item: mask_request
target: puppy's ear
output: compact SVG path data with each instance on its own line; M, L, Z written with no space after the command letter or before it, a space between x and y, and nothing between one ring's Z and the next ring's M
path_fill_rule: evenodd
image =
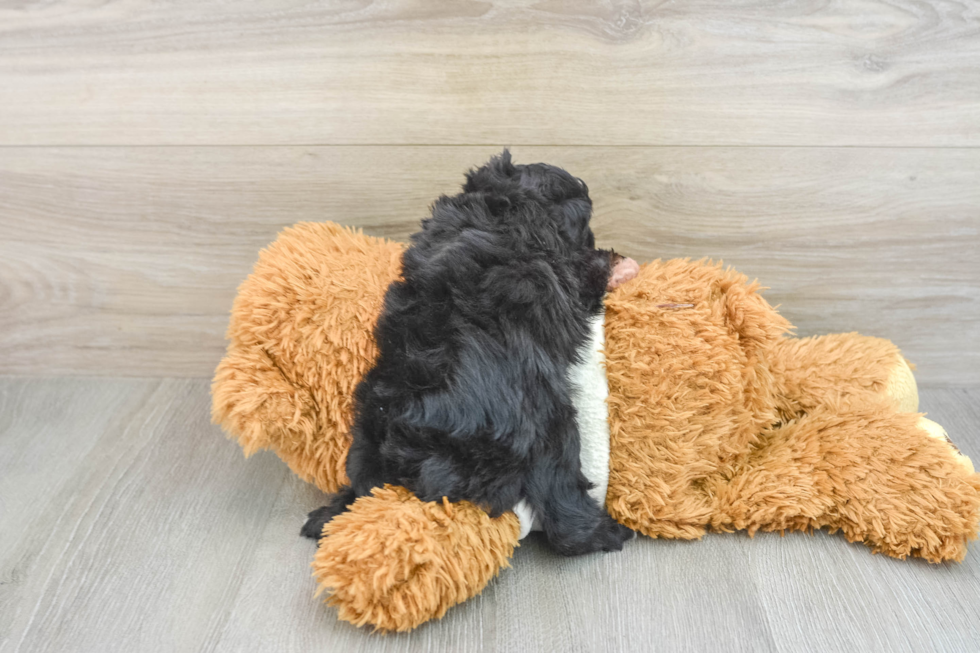
M512 162L509 150L505 149L501 154L492 158L488 163L481 167L470 171L466 176L466 182L463 187L463 192L474 192L494 188L499 188L501 184L515 176L518 172L517 168Z
M592 210L592 204L588 197L576 198L561 203L558 208L561 216L561 226L569 241L577 246L590 248L594 247L594 237L590 227L590 222Z
M488 194L483 197L492 216L497 217L509 210L511 206L510 200L506 196L495 194Z

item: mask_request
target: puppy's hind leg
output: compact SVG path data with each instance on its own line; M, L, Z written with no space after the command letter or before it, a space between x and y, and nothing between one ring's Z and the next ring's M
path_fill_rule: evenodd
M589 483L578 469L571 469L554 458L539 459L526 486L526 495L529 502L539 515L543 529L550 545L558 552L569 557L599 551L621 551L624 542L634 536L633 531L615 521L588 493Z

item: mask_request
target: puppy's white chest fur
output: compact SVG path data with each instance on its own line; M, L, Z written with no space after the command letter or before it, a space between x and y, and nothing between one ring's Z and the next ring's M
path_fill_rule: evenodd
M610 439L608 420L608 386L605 369L604 346L604 314L600 314L591 320L589 338L580 352L581 363L569 367L568 376L572 390L572 397L577 413L576 420L581 440L580 460L583 473L595 486L588 492L601 506L605 505L609 474ZM540 523L530 505L523 498L513 509L520 521L520 539L524 538L531 530L540 530Z

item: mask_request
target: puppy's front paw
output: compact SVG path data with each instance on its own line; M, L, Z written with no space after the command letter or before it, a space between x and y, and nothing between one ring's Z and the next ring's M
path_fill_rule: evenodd
M335 515L335 510L330 506L324 506L308 513L308 518L301 530L301 535L310 539L319 540L323 538L323 528L325 524L332 520Z
M638 275L640 268L637 262L633 258L616 256L616 258L608 282L607 289L612 290L633 279Z

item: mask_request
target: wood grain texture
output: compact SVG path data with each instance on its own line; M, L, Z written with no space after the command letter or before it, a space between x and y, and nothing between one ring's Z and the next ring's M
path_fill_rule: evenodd
M0 148L0 373L201 376L210 374L224 350L223 335L235 289L250 270L258 252L283 227L302 220L330 220L362 227L369 233L403 240L415 229L435 196L457 190L463 171L486 160L498 147L410 147ZM720 259L771 287L766 296L798 327L801 335L854 330L893 339L918 366L917 377L925 384L980 384L980 150L897 148L723 148L517 147L517 161L550 161L586 179L595 202L594 228L599 243L643 259L683 257Z
M455 1L418 0L329 2L250 0L232 3L126 1L95 4L64 0L41 3L0 4L0 145L125 144L468 144L873 145L980 146L980 7L975 3L912 0L689 2L553 0Z
M627 651L970 651L980 639L980 549L975 543L963 564L932 565L877 556L837 535L710 535L699 542L633 540L619 553L568 559L554 555L534 536L516 552L514 564L475 599L411 633L382 637L338 621L334 612L314 599L309 567L314 544L297 536L303 515L324 499L317 490L297 480L274 456L262 453L248 460L208 422L208 380L30 379L0 380L0 653L228 651L458 652ZM923 407L975 461L980 459L980 387L923 390Z

